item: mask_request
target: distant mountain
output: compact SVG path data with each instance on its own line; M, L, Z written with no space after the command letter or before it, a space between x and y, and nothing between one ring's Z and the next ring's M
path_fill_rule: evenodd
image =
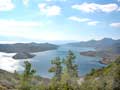
M40 52L43 51L56 49L58 46L53 44L45 43L18 43L14 44L0 44L0 52L13 53L27 52L28 53Z
M96 49L96 51L90 51L80 52L81 55L88 56L93 56L91 57L98 56L102 58L103 59L99 62L106 64L107 64L114 60L119 56L120 56L120 39L116 40L114 40L110 38L105 38L101 40L92 40L84 42L69 43L69 45L81 47L92 47Z
M69 43L69 45L77 46L86 47L93 47L97 49L101 49L114 48L115 49L116 48L120 50L119 47L120 49L120 39L116 40L114 40L110 38L105 38L101 40L92 40L84 42L83 42Z

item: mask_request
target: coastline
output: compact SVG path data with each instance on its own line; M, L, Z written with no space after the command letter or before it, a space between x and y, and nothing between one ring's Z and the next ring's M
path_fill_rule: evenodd
M92 57L98 57L96 56L101 57L101 61L100 59L99 63L107 65L111 63L112 61L113 63L113 59L114 60L120 55L116 54L103 51L86 51L84 52L80 52L80 55Z

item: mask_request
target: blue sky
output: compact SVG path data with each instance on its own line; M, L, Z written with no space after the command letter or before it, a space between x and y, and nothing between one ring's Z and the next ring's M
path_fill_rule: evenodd
M46 41L63 40L67 40L84 41L92 39L101 39L105 37L107 37L115 39L120 39L120 0L0 0L0 40L1 42L5 41L16 42L37 41Z

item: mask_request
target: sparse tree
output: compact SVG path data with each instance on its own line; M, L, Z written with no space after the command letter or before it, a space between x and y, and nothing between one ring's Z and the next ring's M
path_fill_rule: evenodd
M34 68L33 70L31 65L32 64L27 61L24 62L25 66L25 69L23 74L22 74L20 83L19 90L31 90L32 86L31 82L32 80L33 75L34 77L35 72Z
M65 57L67 58L63 60L64 63L66 67L67 72L70 76L71 77L78 77L78 66L79 65L75 64L75 58L76 58L73 52L69 50L68 53L67 57Z
M54 73L54 79L58 81L60 81L62 72L62 64L61 66L62 63L60 57L56 57L55 59L51 61L51 64L55 65L49 69L49 73L50 72Z

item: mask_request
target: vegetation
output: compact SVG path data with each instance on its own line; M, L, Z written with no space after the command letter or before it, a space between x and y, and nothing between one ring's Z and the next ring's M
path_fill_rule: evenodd
M65 60L64 58L64 61L63 61L66 67L67 72L70 76L71 77L78 77L78 73L77 69L78 65L76 64L75 63L75 56L73 52L71 51L68 52L68 55Z
M31 90L32 86L31 82L33 77L35 73L35 70L31 68L31 64L27 61L23 62L25 63L25 68L24 72L21 77L20 85L19 88L18 86L19 90Z
M81 90L120 90L120 57L119 57L115 60L116 61L112 63L106 67L105 67L101 69L95 70L95 69L90 73L86 76L84 81L81 85L80 88L81 86Z
M78 75L77 64L75 64L75 56L73 52L71 51L69 51L67 57L65 59L61 59L58 57L53 60L52 59L52 64L55 64L55 66L51 67L49 71L53 72L54 74L55 72L53 79L52 79L48 88L48 90L79 90L79 86L77 82Z
M49 72L54 72L55 73L54 78L56 81L60 81L61 80L62 70L62 65L61 67L62 61L61 63L60 57L56 57L55 59L51 61L51 64L55 65L49 69Z
M115 62L117 66L116 65L114 78L113 89L116 90L120 90L120 56Z

